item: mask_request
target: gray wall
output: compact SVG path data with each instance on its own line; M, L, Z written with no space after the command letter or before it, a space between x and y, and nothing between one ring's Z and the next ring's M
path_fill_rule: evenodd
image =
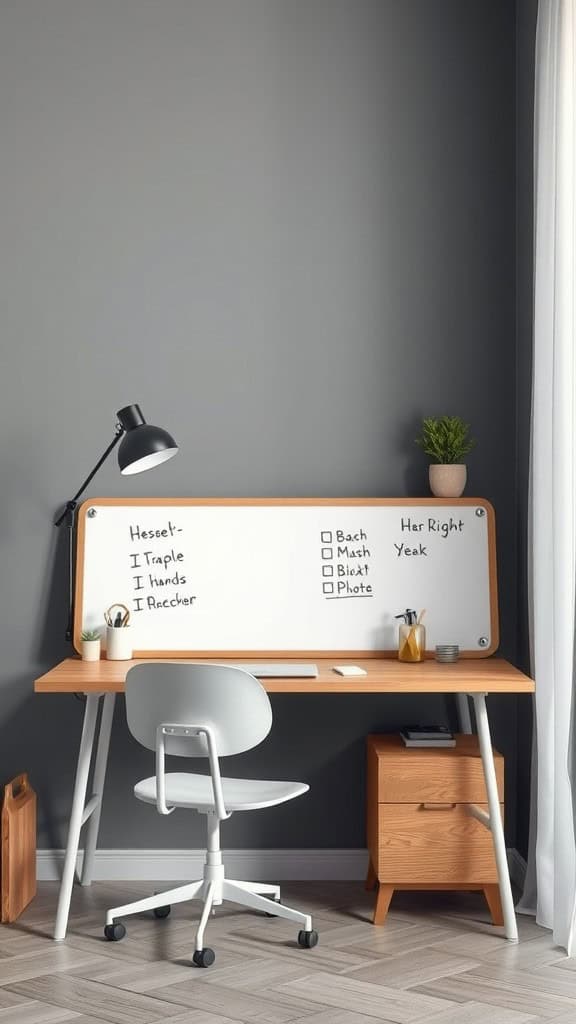
M97 0L4 0L0 7L2 377L0 411L2 474L1 556L0 777L27 768L40 795L40 846L61 846L83 707L74 697L32 696L32 678L64 654L64 551L50 520L112 435L115 409L138 400L150 419L171 429L182 446L178 458L145 477L121 479L111 460L90 492L94 495L425 495L426 464L411 442L421 415L454 412L469 418L480 443L470 459L470 491L495 502L499 527L502 653L514 657L516 647L517 553L515 518L515 150L514 0ZM363 738L369 730L394 729L405 720L453 713L441 698L287 697L274 698L275 725L268 741L230 769L308 779L312 794L292 807L232 819L225 840L231 846L363 846ZM129 739L119 707L101 840L108 847L199 845L201 833L185 814L162 821L130 797L134 781L152 768L149 756ZM499 697L491 702L496 742L507 757L508 801L512 807L516 788L516 701ZM515 842L515 816L508 815L509 842Z

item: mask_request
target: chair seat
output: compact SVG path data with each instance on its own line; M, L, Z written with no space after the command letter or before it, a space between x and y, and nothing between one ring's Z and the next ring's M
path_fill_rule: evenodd
M228 778L222 777L222 786L225 806L228 812L261 808L277 805L306 793L309 789L308 784L288 781L270 781ZM192 808L204 813L214 812L214 801L211 777L197 774L181 773L165 773L166 803L170 806ZM134 795L142 801L156 804L156 776L139 781L134 788Z

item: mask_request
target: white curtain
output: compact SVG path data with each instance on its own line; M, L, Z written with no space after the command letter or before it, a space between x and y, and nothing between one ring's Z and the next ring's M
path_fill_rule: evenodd
M538 923L553 930L555 942L576 955L576 836L575 821L576 773L574 725L576 578L576 379L575 362L576 182L576 0L540 0L536 46L535 119L534 349L531 480L531 627L533 670L536 681L535 770L533 781L533 822L528 877L520 910L535 912Z

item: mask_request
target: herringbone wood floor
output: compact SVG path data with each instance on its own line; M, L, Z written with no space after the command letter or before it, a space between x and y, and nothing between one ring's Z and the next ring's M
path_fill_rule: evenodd
M153 891L152 883L96 883L87 890L76 886L68 939L56 945L50 938L57 894L56 883L41 883L38 897L16 925L0 926L0 1024L150 1024L167 1019L171 1024L228 1024L239 1021L257 1024L372 1024L376 1021L405 1024L525 1024L542 1021L576 1024L576 963L554 947L549 933L537 927L530 918L519 917L520 945L507 945L500 930L491 926L481 897L470 894L398 894L384 928L374 928L369 921L371 898L359 883L285 883L282 894L285 902L312 911L321 944L310 952L295 945L296 927L278 919L268 919L229 905L218 908L208 927L206 942L216 951L216 964L207 970L190 967L193 927L199 904L177 905L168 919L157 921L149 914L126 920L128 934L121 943L107 943L102 936L105 908Z

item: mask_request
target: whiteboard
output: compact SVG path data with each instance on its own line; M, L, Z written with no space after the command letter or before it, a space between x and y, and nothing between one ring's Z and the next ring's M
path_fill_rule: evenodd
M398 615L407 608L426 609L427 649L433 652L436 643L456 643L470 657L491 655L498 645L498 629L493 508L481 499L107 499L85 501L79 512L76 568L75 645L79 650L81 629L104 628L104 609L120 601L131 610L130 626L135 656L234 656L334 654L365 657L397 654Z

